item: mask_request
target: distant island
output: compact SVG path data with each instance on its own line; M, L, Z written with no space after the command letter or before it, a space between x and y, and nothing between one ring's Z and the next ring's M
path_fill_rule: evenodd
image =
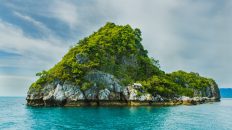
M232 98L232 88L220 88L220 93L222 98Z
M192 72L188 73L181 70L170 73L166 73L160 69L159 61L156 59L148 57L148 51L145 50L141 42L142 40L141 32L138 28L134 29L129 25L123 26L108 22L105 26L101 27L98 31L87 37L81 40L70 49L66 55L55 66L48 70L37 73L36 76L39 76L38 80L31 85L28 91L27 98L27 105L32 106L129 106L152 105L168 105L191 104L195 104L216 101L220 101L220 94L218 86L213 79L203 77L196 73Z

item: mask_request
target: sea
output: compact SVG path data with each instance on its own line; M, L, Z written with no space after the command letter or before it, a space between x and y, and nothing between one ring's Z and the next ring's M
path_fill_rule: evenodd
M75 130L79 129L84 130L232 130L232 99L228 99L224 98L220 102L210 103L198 105L189 106L183 105L168 107L148 107L150 106L142 107L64 107L32 107L26 106L26 101L24 97L0 97L0 130L70 130Z

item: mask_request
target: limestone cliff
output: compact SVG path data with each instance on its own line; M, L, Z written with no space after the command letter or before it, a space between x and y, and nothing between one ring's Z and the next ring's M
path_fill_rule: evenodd
M113 23L108 23L96 32L80 41L73 47L69 51L62 59L62 60L49 70L38 73L39 79L30 86L27 97L27 104L33 106L73 106L96 105L166 105L189 103L191 104L202 103L210 101L220 101L220 96L218 86L214 80L208 78L202 77L197 73L188 73L181 71L179 71L168 74L161 70L160 71L158 60L148 57L147 52L143 47L141 43L142 39L140 29L132 29L129 25L123 26L116 25Z

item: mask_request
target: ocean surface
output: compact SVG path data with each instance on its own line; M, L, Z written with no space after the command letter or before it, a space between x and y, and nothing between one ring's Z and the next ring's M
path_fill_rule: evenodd
M29 107L25 105L25 98L13 97L0 97L0 130L8 129L17 130L24 130L31 129L40 130L55 129L53 130L62 129L89 129L87 130L95 129L100 130L107 129L107 130L111 129L120 130L124 129L133 130L150 129L163 130L232 130L232 99L222 99L221 102L205 104L193 106L183 106L185 105L170 107L89 107L67 108L53 107L43 108L39 108Z
M220 93L221 97L226 98L232 98L232 88L220 88Z

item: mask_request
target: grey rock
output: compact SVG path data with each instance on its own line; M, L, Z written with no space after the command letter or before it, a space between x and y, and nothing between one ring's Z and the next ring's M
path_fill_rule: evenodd
M126 86L128 87L125 87L123 91L123 95L125 96L126 100L137 100L138 98L137 94L137 90L135 89L133 88L135 87L130 86Z
M77 54L76 57L76 59L79 64L83 64L89 61L89 59L87 55L87 54L80 53L82 54Z
M81 91L79 86L77 86L70 82L65 82L63 86L63 91L64 89L65 97L68 98L66 99L71 101L84 100L85 98L83 92Z
M84 92L85 94L85 98L89 100L97 100L98 98L98 90L96 86L94 86L90 88Z
M119 80L114 77L113 75L106 73L105 73L101 71L92 71L88 73L85 77L86 80L91 82L104 84L104 87L111 91L116 92L122 92L122 90L123 86L120 85Z
M182 101L188 101L192 100L192 98L185 96L181 96L179 100Z
M132 86L137 89L140 89L142 86L142 84L140 83L134 83Z
M151 94L141 94L143 95L139 96L138 100L141 101L153 101L153 98Z
M98 97L100 101L101 100L109 100L110 91L107 89L103 89L105 90L100 90L99 93Z
M62 102L63 101L66 99L65 94L64 90L63 92L63 87L59 84L58 84L54 92L53 97L54 95L54 100Z
M45 101L54 99L53 98L53 96L54 90L51 90L48 95L44 96L43 99Z
M123 100L121 96L121 93L116 92L112 92L112 90L109 95L109 100Z
M42 91L44 97L49 95L51 91L55 92L53 90L55 89L57 85L53 83L48 83L44 85ZM51 96L51 95L50 94L50 96Z
M163 102L165 100L159 95L155 95L157 96L153 97L153 101L158 102Z

